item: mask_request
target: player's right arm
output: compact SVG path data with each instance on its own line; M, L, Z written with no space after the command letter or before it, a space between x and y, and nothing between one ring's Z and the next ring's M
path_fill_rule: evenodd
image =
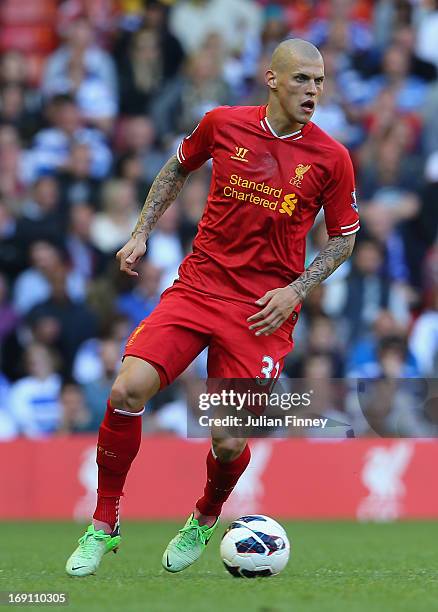
M146 252L146 241L159 219L179 194L189 173L174 155L167 162L156 177L147 196L131 238L123 248L119 250L116 256L120 263L120 270L131 276L138 276L137 272L132 269Z
M131 276L139 276L133 268L146 251L146 242L151 232L162 215L179 194L189 173L200 167L206 160L212 157L214 141L214 130L215 118L218 108L206 114L193 132L182 141L178 148L176 155L172 156L159 173L155 179L148 194L131 238L123 248L118 252L116 256L120 263L120 269Z

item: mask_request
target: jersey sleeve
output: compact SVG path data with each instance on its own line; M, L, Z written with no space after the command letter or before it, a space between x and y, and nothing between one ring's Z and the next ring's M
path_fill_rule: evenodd
M346 149L341 149L338 155L332 172L332 176L322 194L322 201L324 210L326 227L329 237L350 235L358 231L360 227L360 223L356 198L356 192L353 166L349 155Z
M203 118L190 135L184 138L178 147L176 155L181 165L188 171L194 171L204 164L212 156L214 137L215 111L211 111L205 114Z

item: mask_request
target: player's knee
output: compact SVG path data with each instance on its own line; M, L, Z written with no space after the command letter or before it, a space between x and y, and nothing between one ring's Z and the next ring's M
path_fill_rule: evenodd
M244 449L247 443L247 439L233 438L225 439L213 438L212 443L214 453L220 461L225 462L230 462L238 458Z
M114 382L110 396L111 405L115 408L119 408L133 413L142 411L144 406L148 398L144 398L144 394L139 393L139 391L127 381L122 378L119 378Z

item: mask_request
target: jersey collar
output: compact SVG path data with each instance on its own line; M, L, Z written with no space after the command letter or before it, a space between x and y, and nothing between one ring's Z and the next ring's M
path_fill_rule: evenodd
M267 105L265 105L260 107L259 119L261 127L265 132L278 139L283 140L289 140L294 141L302 139L312 128L312 121L305 125L301 129L290 134L279 136L274 130L268 120L266 113Z

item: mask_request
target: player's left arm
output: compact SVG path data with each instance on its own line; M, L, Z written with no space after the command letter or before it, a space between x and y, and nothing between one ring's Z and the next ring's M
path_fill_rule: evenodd
M327 278L344 262L351 256L355 241L355 234L359 228L359 219L355 193L353 167L347 150L341 146L333 157L333 165L331 169L331 178L325 186L321 196L324 209L326 225L329 239L327 243L307 269L294 281L288 286L269 291L255 303L259 306L263 306L262 310L247 319L250 324L250 329L255 331L256 335L270 335L284 323L296 308L314 288Z
M286 321L295 309L313 289L327 278L345 261L351 256L355 241L355 234L344 236L337 236L329 238L327 244L301 276L287 286L269 291L255 303L259 306L265 306L262 310L247 319L251 324L249 329L254 330L256 335L270 335Z

